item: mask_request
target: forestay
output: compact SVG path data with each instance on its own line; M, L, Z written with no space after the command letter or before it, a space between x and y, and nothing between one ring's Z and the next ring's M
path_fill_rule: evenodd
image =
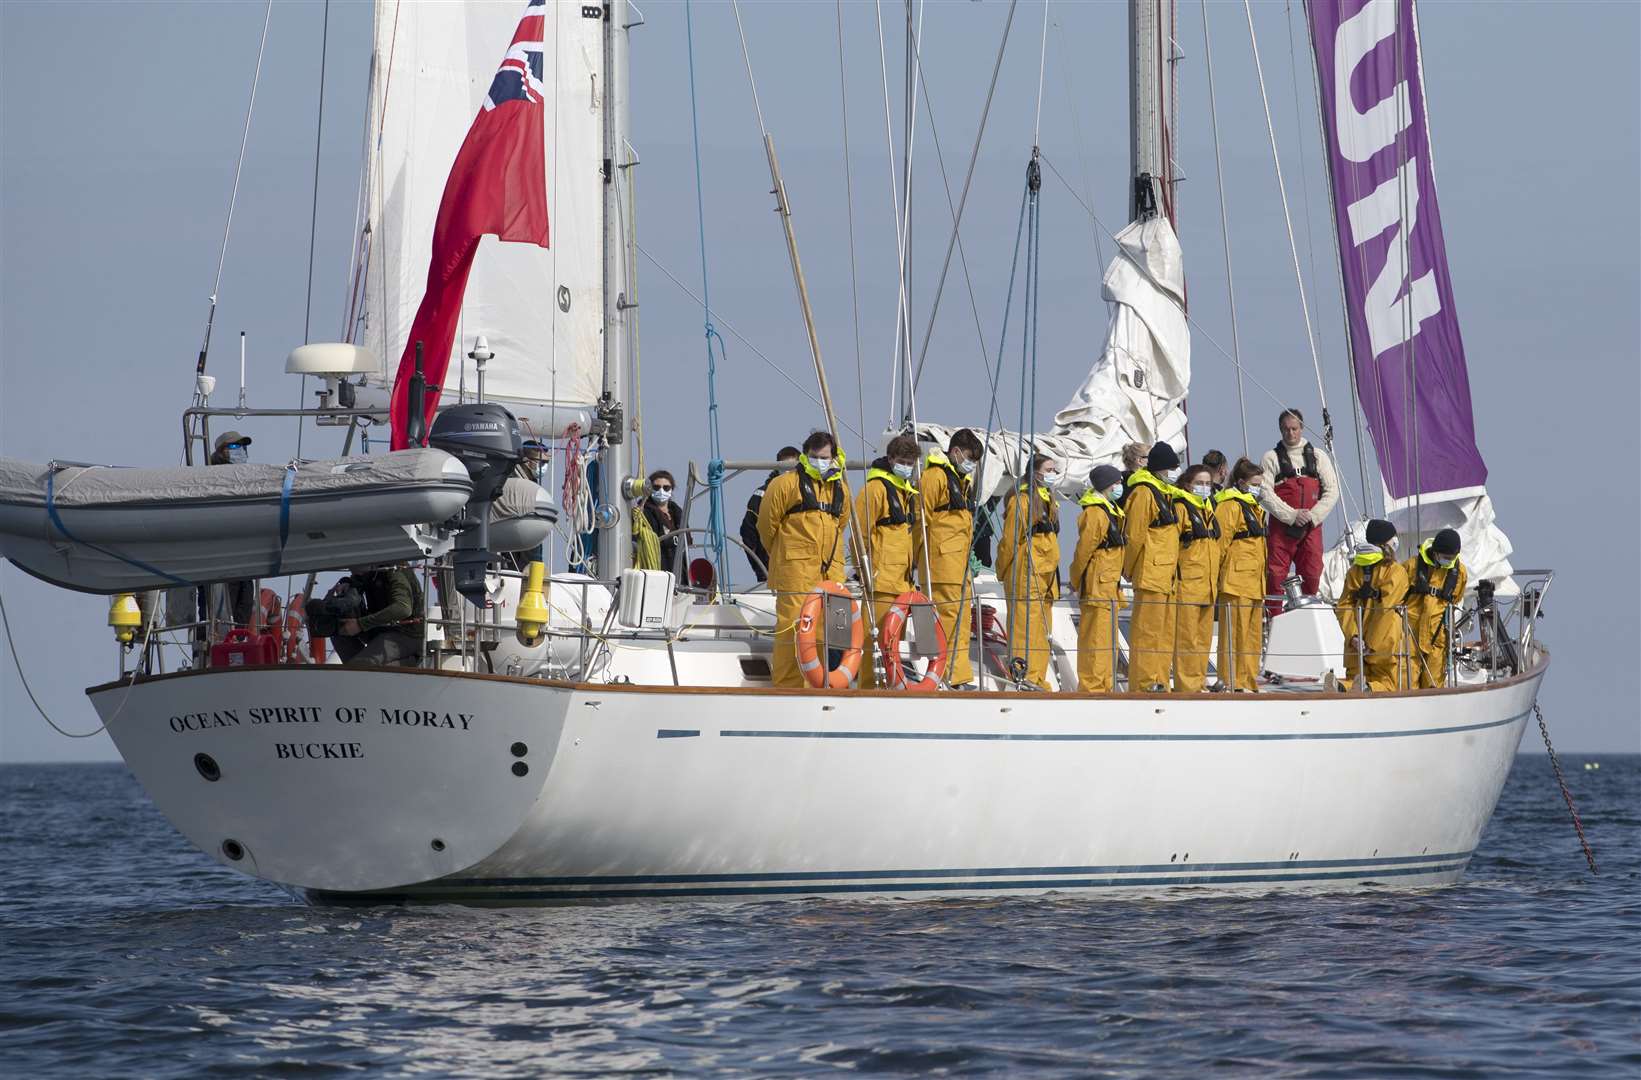
M1123 444L1165 442L1184 450L1185 415L1182 407L1188 392L1191 374L1189 325L1183 306L1184 284L1182 250L1167 217L1157 215L1129 225L1117 235L1118 251L1103 277L1102 296L1112 307L1103 348L1070 402L1056 414L1051 431L1034 435L997 430L987 440L987 459L978 490L989 495L1005 488L1009 476L1024 475L1027 451L1032 448L1063 463L1063 494L1077 495L1095 464L1119 462ZM951 429L927 424L919 426L920 436L945 446Z
M1392 519L1409 541L1450 526L1461 532L1464 558L1476 578L1500 579L1509 574L1510 543L1497 527L1485 486L1487 471L1476 444L1467 368L1440 221L1413 0L1344 0L1307 5L1318 79L1353 360L1361 405L1372 437Z
M590 406L602 387L602 171L603 49L601 8L548 0L541 84L548 101L544 142L552 243L550 249L483 238L466 291L455 350L448 369L445 402L454 401L460 383L472 395L476 382L473 362L465 356L481 333L496 356L486 366L486 397L508 401L532 434L556 435L567 417L531 405ZM377 0L368 147L366 223L371 235L359 338L384 364L382 382L390 384L426 284L435 218L449 171L519 22L524 0L487 0L457 4Z

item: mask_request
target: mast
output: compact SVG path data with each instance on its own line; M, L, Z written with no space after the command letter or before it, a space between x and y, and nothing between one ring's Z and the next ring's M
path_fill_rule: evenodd
M631 520L625 484L631 470L631 451L626 436L625 365L628 307L624 291L629 254L621 224L621 193L624 183L624 145L627 129L627 72L628 32L626 0L607 0L603 7L604 76L602 233L603 237L603 396L597 408L597 422L605 428L606 443L601 463L601 499L617 511L612 526L598 529L597 571L600 578L613 579L631 562Z
M1164 135L1169 122L1172 103L1165 92L1168 82L1164 70L1165 47L1169 46L1163 15L1165 5L1172 6L1172 0L1130 0L1129 11L1131 85L1130 90L1131 118L1130 221L1151 217L1166 204L1164 186L1171 178Z

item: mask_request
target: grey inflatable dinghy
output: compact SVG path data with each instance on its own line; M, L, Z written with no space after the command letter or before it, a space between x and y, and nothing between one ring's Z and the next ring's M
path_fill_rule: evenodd
M0 553L29 573L63 587L88 592L109 593L417 559L438 553L440 526L459 513L472 497L472 484L466 467L453 456L431 448L313 462L290 467L254 464L146 469L36 463L0 458ZM522 480L492 507L493 521L506 523L493 550L525 549L542 543L556 518L556 509L540 487Z

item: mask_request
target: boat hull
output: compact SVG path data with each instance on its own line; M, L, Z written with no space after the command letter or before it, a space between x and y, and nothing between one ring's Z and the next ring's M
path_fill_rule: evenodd
M1151 892L1184 886L1269 890L1444 885L1460 878L1501 792L1544 672L1485 687L1398 695L1101 695L828 693L577 685L451 673L300 668L249 669L170 676L90 692L130 766L178 828L221 862L334 902L416 901L539 904L698 897L896 896ZM305 709L301 723L249 722L256 709ZM347 758L312 757L309 745L352 743ZM206 781L193 758L210 753L223 777ZM189 715L232 713L233 723L189 723ZM406 727L406 711L436 718ZM228 838L253 857L230 858Z

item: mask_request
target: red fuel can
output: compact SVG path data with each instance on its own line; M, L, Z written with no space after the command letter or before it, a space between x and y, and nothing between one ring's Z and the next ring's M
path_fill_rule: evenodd
M276 641L272 635L254 633L249 629L237 628L228 632L224 640L210 648L210 666L214 668L221 667L274 664L278 662L278 653Z

